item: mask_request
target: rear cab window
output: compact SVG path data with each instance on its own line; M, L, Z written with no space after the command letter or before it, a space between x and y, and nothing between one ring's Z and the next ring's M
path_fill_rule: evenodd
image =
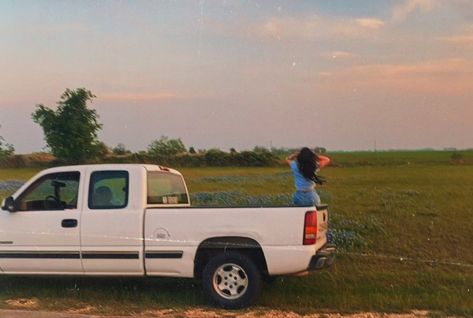
M150 205L172 205L189 204L189 200L185 183L182 176L171 172L159 171L147 171L147 203Z

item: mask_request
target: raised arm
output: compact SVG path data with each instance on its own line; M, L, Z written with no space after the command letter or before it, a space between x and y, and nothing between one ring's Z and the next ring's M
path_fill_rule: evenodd
M329 158L325 156L320 155L318 156L319 160L319 168L322 168L326 166L331 162L330 158Z
M295 160L299 153L299 151L297 151L293 153L286 157L286 161L290 166L290 163L294 160Z

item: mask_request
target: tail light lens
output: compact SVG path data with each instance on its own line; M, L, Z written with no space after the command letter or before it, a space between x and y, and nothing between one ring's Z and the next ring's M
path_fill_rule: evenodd
M305 215L304 229L303 244L304 245L312 245L316 243L317 227L317 211L307 211Z

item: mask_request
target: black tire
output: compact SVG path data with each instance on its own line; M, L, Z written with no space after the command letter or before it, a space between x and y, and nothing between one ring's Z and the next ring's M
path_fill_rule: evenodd
M261 275L257 267L251 259L243 254L233 251L227 251L213 257L204 268L202 276L203 291L212 303L226 309L241 309L249 306L256 300L261 288Z

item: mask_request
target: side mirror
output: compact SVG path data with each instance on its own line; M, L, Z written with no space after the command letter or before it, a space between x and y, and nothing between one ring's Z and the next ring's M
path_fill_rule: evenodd
M2 210L12 212L16 212L16 206L14 198L11 196L7 198L3 201L2 208Z

